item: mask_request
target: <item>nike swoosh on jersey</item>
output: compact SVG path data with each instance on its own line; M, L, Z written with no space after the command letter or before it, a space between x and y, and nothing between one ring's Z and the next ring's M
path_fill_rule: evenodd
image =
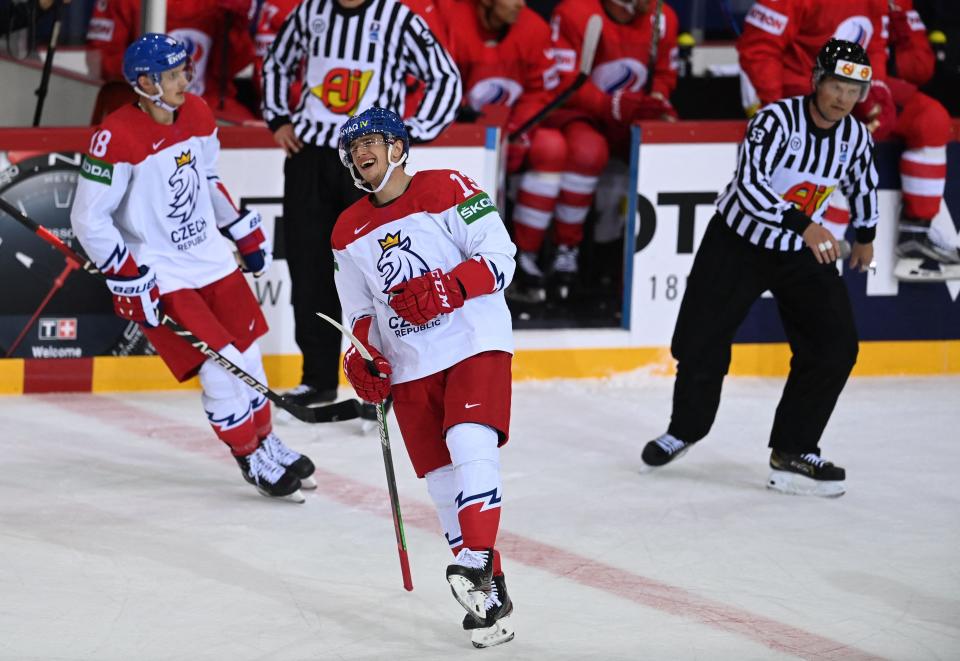
M474 408L479 406L483 403L477 403L473 404L465 403L463 408L467 409Z
M161 140L155 143L152 143L152 147L155 152L161 144L162 145L165 141L165 139L161 139Z
M368 221L368 222L359 227L354 230L354 234L356 235L358 234L366 228L372 221Z

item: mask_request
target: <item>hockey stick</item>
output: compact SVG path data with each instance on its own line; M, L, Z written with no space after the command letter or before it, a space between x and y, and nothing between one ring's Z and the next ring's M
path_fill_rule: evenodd
M398 551L404 588L408 591L413 591L413 586L397 489L388 431L385 407L383 401L376 406L379 428L379 433L382 449L389 495L390 499ZM317 312L317 315L330 323L342 332L365 360L369 371L374 375L381 374L373 362L372 356L363 344L354 336L352 332L341 324L325 314Z
M663 0L657 0L656 10L653 18L652 29L651 46L648 65L647 78L644 87L644 93L650 94L653 84L659 45L661 34L660 24L663 10Z
M218 109L223 111L224 107L229 73L229 41L230 35L233 25L233 12L227 12L224 21L224 31L223 44L221 50L221 57L218 87Z
M40 85L35 92L36 96L38 97L33 120L33 127L39 126L49 83L54 56L59 40L62 18L63 0L55 0L54 17L54 21L43 67Z
M603 25L602 17L598 14L593 14L588 20L584 35L580 56L579 71L573 82L555 98L508 136L509 142L514 142L532 128L541 122L555 110L562 105L585 84L592 70Z
M287 411L299 420L310 423L331 422L347 420L359 417L360 411L360 404L358 400L352 399L316 407L301 406L290 402L257 380L178 323L168 315L162 314L160 322L177 335L183 338L196 349L279 407ZM104 277L94 264L70 248L58 237L23 213L5 199L0 198L0 208L62 253L76 268L80 268L89 274Z
M6 351L5 358L11 357L29 330L36 321L39 316L56 293L65 283L66 279L72 271L77 269L79 266L73 259L67 259L66 264L63 270L55 279L53 285L12 344Z

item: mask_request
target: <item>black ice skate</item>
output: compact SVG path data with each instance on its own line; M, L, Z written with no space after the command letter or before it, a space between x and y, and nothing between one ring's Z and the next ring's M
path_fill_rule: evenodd
M284 499L299 503L304 503L305 499L300 491L301 481L293 471L285 468L276 462L270 455L262 443L254 452L246 456L234 456L246 481L255 486L260 493L265 496Z
M551 289L556 298L563 300L568 299L578 279L579 269L579 247L559 245L555 254L551 277Z
M319 389L307 384L300 384L288 392L283 394L284 399L298 406L316 406L330 403L336 400L337 396L337 389Z
M486 619L486 593L491 590L494 554L492 549L477 551L466 548L462 548L456 558L455 563L448 566L446 572L446 576L454 596L467 612L478 619Z
M662 467L686 453L692 444L677 439L668 433L667 433L647 443L643 449L641 457L647 469Z
M486 615L482 620L469 613L465 615L462 623L463 629L472 632L472 642L475 647L480 648L489 647L511 641L515 635L512 625L509 620L513 610L513 604L507 592L504 575L492 576L491 590L486 595L485 603Z
M821 458L818 453L790 454L772 450L769 466L773 469L768 479L767 488L792 495L813 495L827 497L839 497L845 493L845 470Z
M960 279L960 250L946 240L938 230L925 223L914 223L901 219L898 243L896 247L897 263L894 270L894 276L903 281L940 281Z
M546 299L546 287L544 275L537 263L537 256L535 252L520 251L517 256L517 268L512 282L504 294L511 300L521 303L536 304L543 303Z
M300 479L302 488L307 489L315 489L318 485L312 476L315 471L315 466L309 458L287 447L274 433L270 433L262 442L262 446L266 448L267 452L274 461L282 467L289 469Z

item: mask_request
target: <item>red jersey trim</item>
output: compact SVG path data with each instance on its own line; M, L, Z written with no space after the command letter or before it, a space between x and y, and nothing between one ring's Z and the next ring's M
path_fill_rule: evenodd
M441 213L455 207L463 198L462 188L450 176L460 174L453 170L427 170L414 174L406 191L386 205L378 207L371 203L370 195L356 202L341 214L336 223L332 234L331 243L335 250L345 249L349 244L389 223L416 213Z
M206 137L214 133L216 126L212 112L207 104L200 97L187 93L185 103L179 108L174 122L170 125L160 124L135 105L126 105L108 115L100 126L95 129L94 135L104 136L106 131L110 132L110 138L92 137L90 148L101 143L107 151L103 156L94 153L90 155L112 163L127 163L136 165L157 152L195 136Z

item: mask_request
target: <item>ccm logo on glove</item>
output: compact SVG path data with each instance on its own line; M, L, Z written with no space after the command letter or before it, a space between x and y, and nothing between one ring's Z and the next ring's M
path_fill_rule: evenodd
M456 278L438 268L394 287L387 292L390 294L389 305L403 319L411 324L422 325L442 314L449 313L464 305L465 295L460 283Z

